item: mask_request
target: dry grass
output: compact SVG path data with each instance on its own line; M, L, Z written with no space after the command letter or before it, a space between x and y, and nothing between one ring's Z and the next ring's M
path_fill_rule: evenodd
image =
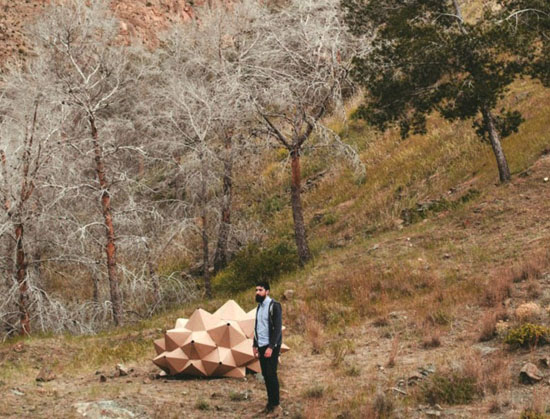
M306 333L307 339L310 343L312 348L312 353L319 354L323 351L325 343L325 337L323 327L320 323L313 319L306 324Z
M504 320L507 318L506 310L502 307L497 307L489 311L484 314L481 320L481 324L480 331L477 339L481 342L489 341L495 337L497 333L496 326L497 322Z
M542 294L542 287L540 283L537 279L531 278L527 281L526 288L527 294L529 298L534 299L535 299L539 298Z
M374 399L365 405L361 412L361 417L365 419L388 419L392 417L395 409L395 402L391 394L387 394L382 392L378 392L375 396Z
M425 349L428 349L440 347L442 343L441 340L441 331L438 329L429 329L425 331L424 336L422 340L421 346Z
M490 357L485 359L476 353L466 352L460 360L458 365L454 362L440 368L422 384L415 394L418 399L433 404L437 403L456 404L467 404L489 395L494 395L511 386L511 375L509 369L509 360L500 352L494 354Z
M396 335L392 340L391 344L391 348L389 352L389 356L388 361L385 365L389 368L393 368L395 366L396 362L396 358L398 354L399 348L399 337Z
M484 305L488 307L496 307L501 306L504 301L512 296L512 286L514 277L511 270L507 269L496 274L496 277L489 281L481 298Z
M526 256L523 260L512 268L513 282L532 281L539 280L550 266L550 254L546 251L542 251L538 251Z
M466 354L465 358L462 363L462 369L466 375L473 378L483 395L495 395L510 387L512 383L512 377L510 369L510 359L508 355L502 351L498 351L483 359L478 353L474 353Z

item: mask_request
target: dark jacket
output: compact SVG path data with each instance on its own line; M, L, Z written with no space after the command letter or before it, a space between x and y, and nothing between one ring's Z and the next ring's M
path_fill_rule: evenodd
M268 322L269 328L269 347L273 349L281 346L282 342L282 308L280 303L273 299L270 303L269 310L269 318ZM254 338L253 347L258 347L257 334L257 323L258 309L256 312L256 319L254 331Z

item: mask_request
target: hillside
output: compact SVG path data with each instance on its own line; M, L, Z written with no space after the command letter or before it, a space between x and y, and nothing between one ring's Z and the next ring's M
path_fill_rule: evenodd
M348 129L356 141L364 141L362 158L370 163L365 184L354 184L346 174L325 178L307 194L309 220L332 214L331 222L319 223L312 233L316 243L316 261L305 269L281 278L272 292L279 299L288 288L296 292L284 305L285 324L289 327L285 340L293 350L284 357L281 372L285 409L291 417L368 417L376 411L392 410L398 417L423 417L427 414L466 417L517 417L526 408L543 409L550 397L548 370L542 370L546 378L533 386L518 383L519 370L526 361L535 362L547 355L546 348L512 350L491 332L498 318L515 324L514 310L524 302L533 301L546 308L550 303L549 260L545 252L550 226L548 216L550 159L547 155L548 139L544 131L548 94L534 86L528 87L530 93L519 99L529 118L524 129L505 144L515 173L512 184L496 187L496 170L489 155L469 135L469 126L441 124L435 134L401 143L391 134L368 146L374 135L353 124ZM142 417L156 417L162 412L189 417L243 417L254 411L263 401L263 386L252 377L245 380L172 380L155 378L152 341L179 316L188 315L197 306L214 309L225 300L225 295L132 326L93 337L37 337L7 342L1 346L1 382L3 394L0 410L10 418L50 415L79 417L80 403L113 400L102 407L115 405ZM428 408L429 386L414 385L413 381L433 382L418 373L419 369L433 369L442 375L435 386L459 386L461 382L447 383L441 378L451 368L470 378L481 387L471 402L448 405L443 400ZM456 205L436 206L411 224L395 217L405 208L415 207L414 203L445 199L450 202L467 191L478 190ZM128 377L108 378L119 361L134 369ZM48 383L35 383L35 377L44 366L58 376ZM234 296L246 309L253 306L250 291ZM283 208L274 221L282 232L289 226ZM543 310L533 321L548 325L549 312ZM466 164L448 153L448 149L470 157ZM400 184L404 199L394 192ZM405 160L413 173L403 169ZM489 341L479 342L482 332ZM100 374L107 376L106 382L100 382ZM446 152L437 151L438 143Z
M331 116L324 122L358 150L366 171L362 177L328 148L306 150L303 157L304 209L314 260L302 269L293 268L273 282L272 294L284 304L285 341L291 348L281 363L282 403L286 416L294 418L408 418L447 417L542 418L550 414L550 361L544 336L520 348L505 342L508 332L527 323L550 327L550 257L547 244L550 234L550 137L546 126L550 115L550 92L528 79L515 82L505 101L522 110L526 123L503 143L513 173L513 182L501 186L490 146L479 141L469 123L448 123L436 117L429 119L429 134L402 140L396 132L377 133L360 121ZM228 292L219 288L224 272L214 279L214 297L91 336L50 335L14 338L0 344L0 417L253 417L266 401L263 383L251 375L244 379L166 379L152 363L154 341L180 317L188 317L197 306L213 311L231 297L248 310L254 307L252 291ZM259 174L253 170L243 173L236 186L235 210L266 226L270 246L288 242L292 237L292 218L288 194L290 182L287 167L288 153L280 149L268 151L261 170L262 184L254 183ZM128 25L124 32L144 34L166 24L166 16L184 20L191 12L179 1L120 1L115 6ZM543 377L533 385L519 382L520 371L527 361L537 365ZM39 2L7 2L3 10L24 16ZM6 46L6 55L20 46L16 29ZM117 377L116 365L122 362L130 374ZM348 116L357 104L348 103Z
M165 29L173 22L179 22L188 20L194 15L190 3L198 5L204 2L188 2L184 0L117 0L112 2L112 7L118 17L122 20L121 29L121 35L127 38L136 37L143 39L155 46L157 40L156 35L160 30ZM23 1L1 0L0 5L0 64L9 61L10 57L18 56L23 58L31 53L30 46L24 34L25 27L40 15L40 10L51 1L47 0L29 0Z

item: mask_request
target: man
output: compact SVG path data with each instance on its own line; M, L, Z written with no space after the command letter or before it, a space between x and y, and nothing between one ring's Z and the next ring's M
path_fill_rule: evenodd
M281 415L281 408L279 404L279 384L277 374L278 359L282 342L282 311L281 304L273 299L269 297L270 288L268 282L257 282L255 297L259 304L256 312L255 331L253 345L254 357L259 358L262 374L265 381L268 399L267 405L262 412L267 414L271 417L275 417Z

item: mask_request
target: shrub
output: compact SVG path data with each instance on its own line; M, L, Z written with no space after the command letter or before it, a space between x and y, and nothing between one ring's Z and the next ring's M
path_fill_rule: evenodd
M332 213L328 213L323 216L322 222L325 226L329 226L335 224L337 221L337 217L336 215Z
M372 410L375 414L374 417L379 418L390 418L395 410L395 406L393 398L381 392L377 393L373 402L372 403Z
M331 342L329 346L332 359L332 363L331 361L332 366L340 366L343 362L347 354L354 352L355 348L354 342L352 340L344 339L338 339L338 340Z
M298 257L295 247L285 242L281 242L273 246L263 249L257 243L252 243L237 253L226 269L218 274L213 280L214 286L224 292L228 292L241 291L255 286L257 280L264 280L271 281L277 279L281 274L292 271L298 267Z
M488 283L482 298L482 302L485 306L490 307L494 307L498 306L507 298L511 297L512 291L512 279L511 275L508 271L507 273L502 273Z
M534 299L539 298L542 294L542 288L541 284L538 280L531 278L527 281L527 285L526 290L529 297Z
M231 401L243 401L248 399L248 393L246 392L237 392L233 391L229 393L229 397Z
M210 406L206 400L200 399L195 403L195 408L202 411L206 411L210 409Z
M481 329L478 338L480 342L488 341L494 338L497 334L497 322L506 319L506 311L502 308L498 308L494 310L487 312L484 316L481 321Z
M482 394L475 377L460 371L453 371L445 373L437 373L430 377L422 386L422 394L425 401L431 404L441 403L452 404L466 404L471 402L476 398Z
M350 377L356 377L361 375L361 368L356 365L349 365L345 370L345 375L349 376Z
M433 348L435 348L441 346L441 335L439 330L436 329L431 331L428 330L424 337L422 341L422 347L426 349Z
M549 417L548 416L536 411L532 409L524 409L520 415L520 419L546 419Z
M437 325L446 326L452 323L452 316L448 313L441 309L439 309L434 312L427 315L427 321L433 325Z
M315 384L305 390L304 395L307 398L314 398L318 399L323 397L325 391L325 387L319 384Z
M325 342L323 327L320 323L313 319L306 323L306 334L308 339L311 343L312 347L312 354L319 354L322 352Z
M541 345L550 343L550 328L543 326L530 323L526 323L509 331L504 341L513 347L521 347L528 348L533 347L539 344Z

